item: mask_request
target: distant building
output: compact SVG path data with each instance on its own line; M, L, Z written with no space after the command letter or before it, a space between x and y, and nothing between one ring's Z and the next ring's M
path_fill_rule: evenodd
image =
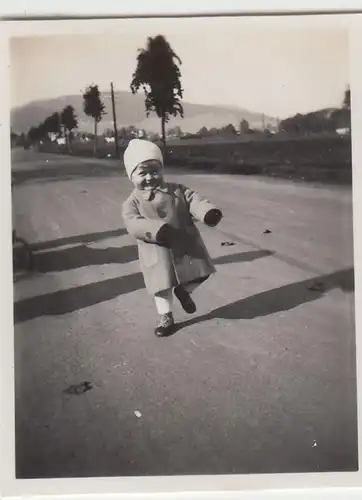
M338 134L344 136L344 135L348 135L350 133L350 129L347 127L343 127L345 128L337 128L336 131Z
M239 134L247 134L249 131L249 122L247 120L243 119L240 123L240 127Z

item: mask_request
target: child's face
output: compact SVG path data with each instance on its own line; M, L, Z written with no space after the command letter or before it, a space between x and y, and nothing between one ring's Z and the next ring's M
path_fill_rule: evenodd
M132 181L136 188L143 190L150 190L160 186L163 182L162 168L161 163L156 160L148 160L138 165L136 169L132 175Z

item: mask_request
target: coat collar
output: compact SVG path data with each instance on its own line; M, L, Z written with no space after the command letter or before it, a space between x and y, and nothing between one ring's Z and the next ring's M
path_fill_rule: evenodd
M136 192L137 190L138 195L147 201L151 201L154 197L156 192L168 193L169 192L169 188L168 184L164 184L163 186L160 186L150 191L148 190L141 190L137 189Z

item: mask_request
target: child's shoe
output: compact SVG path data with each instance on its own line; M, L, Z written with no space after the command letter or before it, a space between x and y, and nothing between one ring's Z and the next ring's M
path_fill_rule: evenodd
M172 312L171 312L160 316L160 320L154 332L157 337L165 337L171 335L174 331L174 327L175 325L173 316Z
M196 312L196 306L189 293L184 288L182 285L179 285L174 288L174 291L175 295L180 302L183 308L188 314L192 314Z

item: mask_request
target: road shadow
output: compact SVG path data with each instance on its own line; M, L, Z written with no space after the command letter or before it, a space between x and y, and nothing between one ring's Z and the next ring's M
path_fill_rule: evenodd
M330 290L338 288L345 292L354 292L354 269L350 268L330 274L290 284L241 299L221 307L201 316L192 318L177 325L177 331L182 329L208 320L217 319L239 320L244 319L252 319L292 309L300 305L319 299ZM320 282L323 286L318 290L312 290L308 289L316 282Z
M101 265L114 263L119 264L128 263L138 259L137 245L133 245L118 247L112 247L101 249L90 248L86 246L82 245L58 251L43 252L34 255L34 268L35 272L43 273L52 272L57 272L95 265Z
M335 273L321 276L315 279L309 279L270 290L230 303L202 316L196 317L177 325L177 331L188 326L212 319L218 318L225 319L250 319L292 309L302 304L319 299L327 292L335 288L348 292L354 292L354 271L352 267ZM68 313L103 302L110 300L118 296L144 288L144 282L142 273L135 274L104 280L99 282L72 288L17 301L14 305L14 318L16 324L42 316L59 315ZM316 281L323 283L323 289L317 291L308 289Z
M265 257L275 254L275 251L265 250L260 250L256 251L251 251L239 253L231 254L227 254L213 259L213 263L216 265L220 265L232 263L243 262L249 262Z
M135 274L109 279L89 284L25 299L16 302L14 306L14 320L16 324L43 316L60 315L70 313L103 302L111 300L121 295L144 288L144 282L142 273L135 273Z
M57 239L34 243L30 244L32 251L40 251L55 248L62 246L73 244L82 243L92 243L107 239L109 239L128 234L126 228L119 228L117 229L94 233L89 233L76 235Z
M103 302L110 300L118 296L144 288L144 281L141 272L135 274L114 278L94 283L20 300L14 304L14 317L15 323L19 323L42 316L59 315L68 313ZM46 259L40 265L40 272L44 272L69 269L79 266L117 262L125 262L129 260L134 260L137 250L135 246L128 247L107 249L87 249L87 247L80 247L79 254L71 253L78 249L73 248L59 252L49 252ZM215 260L220 264L248 261L269 255L269 250L254 252L247 252L238 254L223 256ZM59 254L65 253L68 259L63 256L59 262ZM56 254L52 259L51 253Z
M113 264L122 264L131 262L138 259L138 253L137 246L133 245L118 247L110 247L102 249L92 248L83 245L69 248L57 251L34 253L34 271L39 273L58 272L95 265ZM225 255L214 259L214 265L223 265L231 263L244 262L248 262L274 254L267 250L263 250Z

